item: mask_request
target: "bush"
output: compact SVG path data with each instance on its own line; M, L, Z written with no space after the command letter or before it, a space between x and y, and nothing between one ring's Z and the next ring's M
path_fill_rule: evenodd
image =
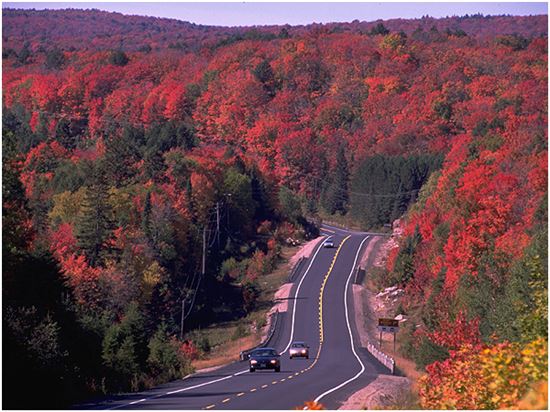
M373 266L369 271L367 279L370 279L377 290L381 290L387 287L391 286L395 284L389 277L390 273L388 270L383 267L377 267Z
M256 301L259 296L259 291L257 285L253 282L248 282L243 285L242 289L242 293L244 304L244 308L247 313L254 309L256 305Z
M418 369L423 371L426 366L438 361L442 361L448 358L449 354L448 350L444 347L432 342L428 337L422 336L418 342L414 345L414 349L412 352L412 357L415 362Z
M205 335L204 335L199 339L198 344L198 346L200 350L204 353L206 353L210 352L211 348L210 342L208 337Z
M183 353L179 349L179 345L177 341L169 336L166 330L166 326L163 322L159 327L157 331L150 340L148 345L149 351L147 362L150 371L157 383L164 382L180 378L187 374L190 370L190 366L189 361Z
M139 311L137 304L133 303L129 307L121 323L111 325L107 330L103 340L102 351L102 355L103 361L110 371L110 374L107 386L117 391L126 390L138 390L141 385L141 373L146 356L145 342L144 320Z
M237 261L234 257L230 257L230 258L223 261L220 270L220 280L224 281L230 279L234 280L242 278L244 274L244 267L243 262Z
M243 337L247 335L247 331L245 327L242 323L239 323L232 336L232 340L235 340Z
M548 378L548 353L547 342L543 337L527 344L503 342L489 347L481 348L464 345L459 351L453 351L451 358L443 362L438 362L427 367L428 374L420 379L419 390L422 408L427 409L517 409L520 402L536 382L546 382ZM542 389L547 391L547 387Z

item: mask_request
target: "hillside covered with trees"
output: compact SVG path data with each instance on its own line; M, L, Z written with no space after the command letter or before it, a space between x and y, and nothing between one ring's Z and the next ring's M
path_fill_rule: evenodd
M273 265L286 238L315 236L315 228L305 219L319 214L350 216L365 229L380 229L405 213L405 238L390 256L385 277L389 285L399 284L406 290L406 310L416 321L410 322L408 355L428 373L421 393L425 408L472 407L453 384L463 362L492 350L504 354L525 350L538 354L514 387L515 396L483 404L490 408L509 407L526 393L533 382L546 380L540 360L547 349L547 161L548 96L547 17L479 16L302 26L235 28L197 26L182 22L93 11L28 11L3 9L3 290L4 384L6 407L37 407L26 393L19 393L19 370L32 369L42 389L68 394L47 406L61 408L85 395L143 388L183 375L196 348L195 342L178 340L182 301L187 302L189 329L249 312L257 300L257 282ZM493 377L485 376L463 384L473 392Z

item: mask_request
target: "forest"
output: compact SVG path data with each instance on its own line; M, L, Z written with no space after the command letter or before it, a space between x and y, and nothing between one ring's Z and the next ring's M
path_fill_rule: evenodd
M426 374L420 386L420 402L424 408L499 408L516 406L533 385L547 380L547 221L548 61L547 16L470 16L446 18L243 28L207 27L173 20L121 15L94 10L32 11L3 9L2 101L3 283L3 377L6 408L44 408L63 408L88 396L145 388L186 375L199 343L179 337L182 300L187 306L186 328L192 329L227 318L244 317L256 304L259 279L272 269L287 238L315 238L318 229L310 222L320 214L350 217L365 229L382 230L401 216L406 235L390 254L384 276L387 287L397 284L405 289L404 311L410 318L405 351ZM19 389L35 382L39 392L33 398ZM474 362L488 365L483 373L468 373ZM37 371L23 385L20 370ZM51 390L66 396L47 399Z

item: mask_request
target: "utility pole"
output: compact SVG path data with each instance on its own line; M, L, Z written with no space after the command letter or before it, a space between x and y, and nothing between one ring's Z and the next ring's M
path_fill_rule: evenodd
M204 226L203 229L203 246L202 265L202 270L201 274L203 277L205 273L206 259L206 226Z
M220 248L220 225L220 218L219 201L217 201L216 206L216 212L217 226L216 233L217 237L217 241L218 251Z
M185 299L182 299L182 311L181 315L180 334L180 341L183 340L183 329L184 325L185 309Z

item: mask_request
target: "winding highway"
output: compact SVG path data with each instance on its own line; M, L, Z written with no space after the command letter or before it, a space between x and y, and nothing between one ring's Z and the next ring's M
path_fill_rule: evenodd
M267 371L248 372L248 362L235 362L211 372L194 374L189 377L160 386L152 390L115 397L99 402L80 405L78 409L215 409L250 410L254 409L287 410L303 406L306 401L318 401L329 409L337 409L351 394L367 385L379 375L389 373L366 349L360 346L355 324L351 289L355 267L372 236L366 233L351 232L323 224L322 233L333 237L335 248L323 248L321 241L312 253L301 273L294 281L290 294L287 312L281 313L274 333L268 345L281 352L281 372ZM288 359L289 344L294 340L307 342L310 347L310 359Z

